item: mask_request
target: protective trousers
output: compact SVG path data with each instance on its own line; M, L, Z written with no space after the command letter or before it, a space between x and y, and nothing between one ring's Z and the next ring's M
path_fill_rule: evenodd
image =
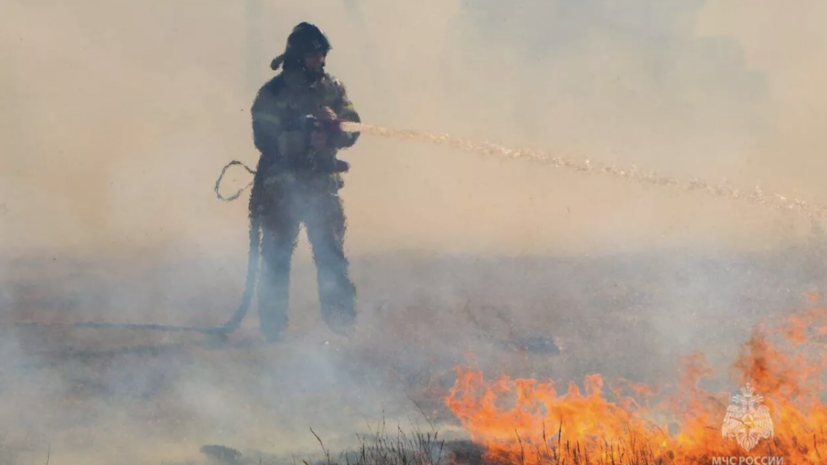
M278 340L287 324L291 260L295 249L301 224L305 225L316 266L320 312L323 319L334 332L345 334L355 321L355 288L348 275L349 263L344 253L344 238L346 230L346 220L337 188L331 188L324 177L315 179L323 182L307 182L289 173L266 182L266 198L262 206L262 241L261 245L262 265L259 284L259 312L261 329L267 339L273 341Z

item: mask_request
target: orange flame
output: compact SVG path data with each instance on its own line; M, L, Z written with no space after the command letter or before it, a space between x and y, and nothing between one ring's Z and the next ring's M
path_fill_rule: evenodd
M716 458L751 457L757 463L827 463L827 406L820 398L826 357L824 351L827 308L816 307L790 317L772 331L758 325L731 368L731 379L739 388L748 384L764 398L759 402L768 408L772 424L772 437L760 439L756 447L748 451L732 439L723 437L722 427L733 392L711 393L699 387L700 379L714 375L700 352L685 358L677 385L669 396L649 386L618 380L608 386L609 395L604 394L604 379L598 374L586 375L583 390L571 381L565 394L559 393L554 382L503 377L487 382L480 371L472 367L457 367L457 382L445 401L475 442L486 448L486 461L509 464L576 463L586 464L689 463L715 463ZM771 342L772 336L780 336L780 340Z

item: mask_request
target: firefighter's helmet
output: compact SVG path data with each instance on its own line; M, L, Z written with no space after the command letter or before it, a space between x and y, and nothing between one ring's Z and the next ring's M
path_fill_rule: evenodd
M320 51L326 54L332 48L326 35L316 26L307 22L303 22L295 26L288 38L286 47L284 53L273 60L270 67L274 70L278 69L282 64L286 67L295 66L301 66L303 59L306 54Z

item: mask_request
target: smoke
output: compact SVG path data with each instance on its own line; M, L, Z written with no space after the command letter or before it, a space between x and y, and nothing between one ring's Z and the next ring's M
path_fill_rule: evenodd
M249 109L258 88L272 76L269 61L281 52L290 29L301 20L320 24L334 44L327 69L342 80L365 123L400 130L427 131L574 159L653 171L680 180L698 178L825 203L822 127L827 110L827 99L818 89L825 76L825 32L817 21L824 6L812 0L789 5L763 0L749 2L564 0L390 2L383 0L293 2L193 0L132 2L4 0L0 12L0 220L0 317L9 320L103 320L208 325L222 323L237 303L243 284L247 242L246 195L234 203L218 202L212 188L223 165L236 158L253 167L258 157L251 140ZM30 429L55 436L68 425L120 425L146 441L217 442L232 436L252 448L289 446L312 440L305 427L327 428L324 438L377 415L386 401L399 416L412 406L398 388L421 370L436 372L472 352L492 366L511 369L513 361L471 332L457 308L473 300L473 312L489 305L508 307L513 327L555 332L565 327L584 348L599 332L608 355L518 367L564 375L595 369L636 376L641 354L692 348L701 336L726 338L706 331L740 306L750 288L781 286L799 277L794 267L758 271L746 266L710 271L709 264L678 256L664 262L604 266L555 258L552 267L535 262L541 254L581 257L644 250L700 248L723 255L795 243L810 226L804 217L742 202L636 184L607 176L584 176L551 166L424 143L365 135L341 156L353 166L342 192L349 223L347 244L360 294L367 337L339 353L316 329L315 283L307 242L302 234L291 289L291 343L273 349L212 351L198 340L151 335L54 332L39 336L21 331L1 340L3 379L20 375L14 386L27 395L2 399ZM239 169L226 177L225 193L247 184L250 175ZM396 366L402 380L390 381L362 365ZM76 365L54 354L67 346L87 350ZM86 436L62 442L62 451L97 447ZM779 305L783 297L767 291L747 304ZM58 359L57 366L38 366L42 353ZM520 263L500 261L505 254L531 257ZM93 396L77 385L97 378ZM148 354L120 351L131 346L150 347ZM620 315L628 304L640 321ZM180 419L180 424L158 424L158 417ZM157 449L178 456L174 444ZM456 263L442 256L470 255ZM745 324L758 310L731 323Z
M776 52L744 51L767 39L749 33L756 25L725 8L694 1L670 2L640 1L621 7L598 0L583 2L525 2L513 7L494 2L413 4L328 2L303 6L263 2L258 15L244 6L210 2L119 6L89 0L71 5L6 1L3 50L10 72L3 77L3 250L47 247L78 251L155 250L159 247L243 251L243 200L230 205L216 201L210 189L223 163L235 157L254 165L257 155L249 138L249 109L256 87L271 76L267 64L283 47L289 28L302 19L320 23L335 44L328 69L343 79L365 122L400 129L426 130L661 172L670 176L732 181L751 189L755 185L815 200L822 198L813 143L818 97L799 95L809 62ZM594 251L692 243L755 247L787 240L784 229L794 218L729 203L644 189L612 181L590 180L517 162L484 159L443 148L366 138L343 156L353 162L344 193L351 225L348 244L353 254L398 249L508 253ZM808 50L804 31L785 35L785 50ZM800 9L782 9L787 18L802 16ZM246 173L239 171L238 185L246 183Z
M747 7L733 2L715 2L703 10L699 18L699 34L727 34L738 39L743 50L744 62L753 69L763 70L768 75L765 108L770 121L769 133L761 139L763 143L752 153L750 167L760 176L768 176L785 189L797 189L814 197L823 198L823 189L820 185L818 172L823 168L824 159L814 154L822 151L825 143L818 129L822 125L827 107L827 100L815 83L822 81L827 69L827 57L824 52L826 36L816 23L816 19L824 10L825 6L817 2L803 2L792 5L780 5L766 1L759 1Z

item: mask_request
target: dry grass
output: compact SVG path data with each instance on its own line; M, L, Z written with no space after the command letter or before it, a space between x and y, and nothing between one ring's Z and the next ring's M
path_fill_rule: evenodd
M528 446L515 431L515 440L520 446L520 452L500 455L486 453L484 447L471 441L454 440L448 441L438 439L438 432L424 433L417 430L411 435L407 435L398 426L395 434L387 434L383 429L369 436L358 436L360 443L358 450L340 454L338 460L333 459L320 438L316 436L325 455L321 461L303 461L303 465L678 465L708 465L714 458L702 452L697 456L683 456L679 458L671 450L661 454L656 453L649 441L633 434L619 443L612 444L605 442L599 445L591 444L587 446L579 442L571 442L565 439L560 431L550 438L543 434L544 446ZM765 455L784 458L794 452L808 455L808 446L802 443L797 445L797 451L786 450L775 441L770 441ZM819 443L827 443L827 436L815 434L813 446L817 452ZM734 448L731 455L740 455L740 449ZM819 454L819 461L814 463L823 463Z
M568 441L563 441L553 446L547 443L545 448L537 447L531 450L522 447L519 456L498 456L482 459L478 462L463 462L469 465L480 465L484 464L499 465L642 465L663 465L671 462L662 458L657 457L647 443L636 442L633 437L625 444L615 445L605 443L595 448L585 447L578 442L573 444Z
M338 460L334 461L329 451L324 445L322 439L311 430L321 446L324 456L322 461L313 462L303 461L304 465L438 465L444 463L443 459L445 442L439 439L439 431L423 432L416 427L412 434L406 434L401 428L397 426L395 435L386 432L386 424L383 420L378 431L369 435L357 435L360 445L357 450L340 454Z
M669 458L657 457L645 441L638 441L632 436L624 444L616 445L604 444L597 448L587 448L578 443L570 443L558 433L555 439L545 441L546 447L523 448L519 455L486 456L483 447L470 441L440 441L438 431L425 433L418 430L408 435L398 426L395 434L386 433L383 422L381 430L369 436L358 435L360 446L356 451L341 453L336 461L316 434L324 455L322 460L313 462L303 461L304 465L509 465L660 465L671 463ZM522 440L516 434L515 439L523 446Z

